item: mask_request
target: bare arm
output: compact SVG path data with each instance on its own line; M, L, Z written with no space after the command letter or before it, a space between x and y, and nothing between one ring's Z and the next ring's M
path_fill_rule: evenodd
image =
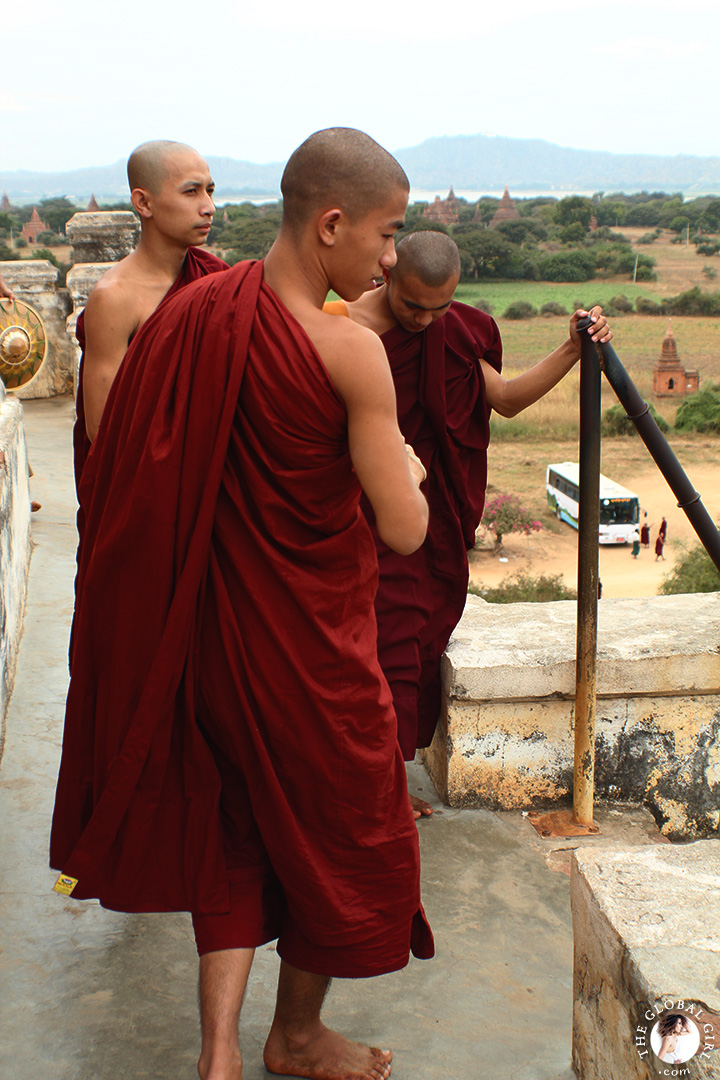
M4 280L0 274L0 298L14 299L14 294L10 288Z
M577 329L577 321L588 313L579 309L573 315L570 322L570 335L564 343L532 368L513 379L506 380L485 360L479 359L485 379L487 401L496 412L505 417L513 417L548 393L572 368L580 357L580 333ZM603 313L598 305L589 312L595 323L588 331L593 341L607 342L613 337Z
M429 513L426 500L418 488L423 476L421 469L406 451L404 439L398 427L394 386L384 349L374 334L343 319L349 333L343 333L344 345L328 365L334 383L347 406L349 445L352 461L359 480L373 507L379 534L385 543L400 554L411 554L424 542Z
M83 389L87 435L91 441L95 438L109 392L138 321L136 315L127 303L124 290L117 288L96 286L89 298L85 310L85 322L86 342L83 365Z

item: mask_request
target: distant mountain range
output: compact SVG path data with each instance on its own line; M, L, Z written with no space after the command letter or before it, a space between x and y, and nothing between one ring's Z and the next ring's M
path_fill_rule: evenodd
M473 135L433 137L416 146L395 151L415 190L444 192L448 189L494 192L509 184L512 193L555 191L559 194L582 191L680 191L690 194L720 193L720 157L702 157L686 155L666 156L612 153L569 149L541 140L506 138L501 136ZM115 200L127 197L124 160L111 165L62 172L0 171L0 191L6 191L12 201L27 202L62 195L86 201L93 192L99 200ZM220 199L242 196L278 194L283 163L258 164L226 157L208 157Z

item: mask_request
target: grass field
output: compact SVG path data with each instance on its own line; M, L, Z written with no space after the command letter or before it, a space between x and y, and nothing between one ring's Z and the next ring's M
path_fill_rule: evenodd
M459 285L455 298L471 305L481 297L491 303L503 337L505 377L516 376L557 347L566 338L568 319L557 316L518 321L502 319L502 313L514 300L526 300L538 308L552 299L570 311L606 301L622 292L631 300L639 295L658 300L697 285L714 292L717 283L706 280L701 270L706 264L720 265L720 260L697 257L694 247L671 244L669 236L662 236L654 245L638 245L637 250L651 254L657 261L657 282L634 285L625 278L566 284L535 282L486 282ZM678 402L652 399L652 374L669 321L665 316L624 315L612 318L613 346L644 399L652 400L659 413L672 424ZM551 393L511 421L494 415L491 422L494 439L531 440L541 437L577 439L579 378L577 370L570 373ZM720 318L675 317L671 320L680 359L686 367L700 370L701 387L720 382ZM603 410L617 401L608 384L603 382ZM645 230L624 230L635 239Z

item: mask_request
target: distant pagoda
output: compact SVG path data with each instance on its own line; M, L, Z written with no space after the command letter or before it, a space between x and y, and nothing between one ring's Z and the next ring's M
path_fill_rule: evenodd
M683 397L687 394L697 392L699 385L699 374L698 370L685 369L678 356L676 340L669 319L667 331L662 342L660 355L653 367L653 393L655 397Z
M85 212L99 212L101 209L95 198L94 193L91 193L91 197Z
M30 220L22 226L22 237L29 243L36 243L38 235L43 232L48 231L47 225L41 219L34 205Z
M448 195L446 199L441 199L440 196L436 196L434 202L426 208L422 216L423 220L427 221L436 222L445 225L457 224L459 221L459 214L458 212L459 202L451 185Z
M0 200L0 212L9 212L12 210L12 206L6 192L3 192L2 200Z
M490 222L490 227L496 227L503 222L517 220L522 218L512 198L510 197L508 184L506 186L498 208Z

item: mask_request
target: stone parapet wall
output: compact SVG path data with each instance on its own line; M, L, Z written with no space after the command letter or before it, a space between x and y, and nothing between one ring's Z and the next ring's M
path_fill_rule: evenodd
M604 601L599 602L598 693L596 720L596 797L642 803L650 808L667 836L678 839L719 834L720 813L720 593ZM424 759L439 793L449 805L507 809L548 807L568 802L572 792L576 628L576 603L493 605L471 596L443 660L445 698L441 722Z
M73 386L75 360L72 346L66 331L66 320L71 308L70 298L67 289L57 287L58 270L47 260L18 260L0 262L0 274L13 291L17 298L34 308L42 318L47 334L47 356L36 376L24 386L12 391L12 396L19 399L45 398L71 393Z
M4 389L0 383L0 581L2 585L0 592L0 757L4 740L4 719L13 683L18 650L21 636L31 549L30 538L30 503L28 479L28 466L21 403L5 394Z
M140 233L140 221L132 211L99 211L93 212L83 211L75 214L66 224L66 234L72 246L72 260L73 264L84 263L99 263L120 261L132 251L138 240Z
M593 846L574 851L571 875L571 898L574 946L573 1066L581 1080L647 1080L668 1076L683 1076L691 1080L720 1080L720 845L708 840L678 847L668 844L624 850ZM698 1053L684 1064L662 1063L652 1051L652 1028L662 1011L685 1013L695 1022L701 1039Z

